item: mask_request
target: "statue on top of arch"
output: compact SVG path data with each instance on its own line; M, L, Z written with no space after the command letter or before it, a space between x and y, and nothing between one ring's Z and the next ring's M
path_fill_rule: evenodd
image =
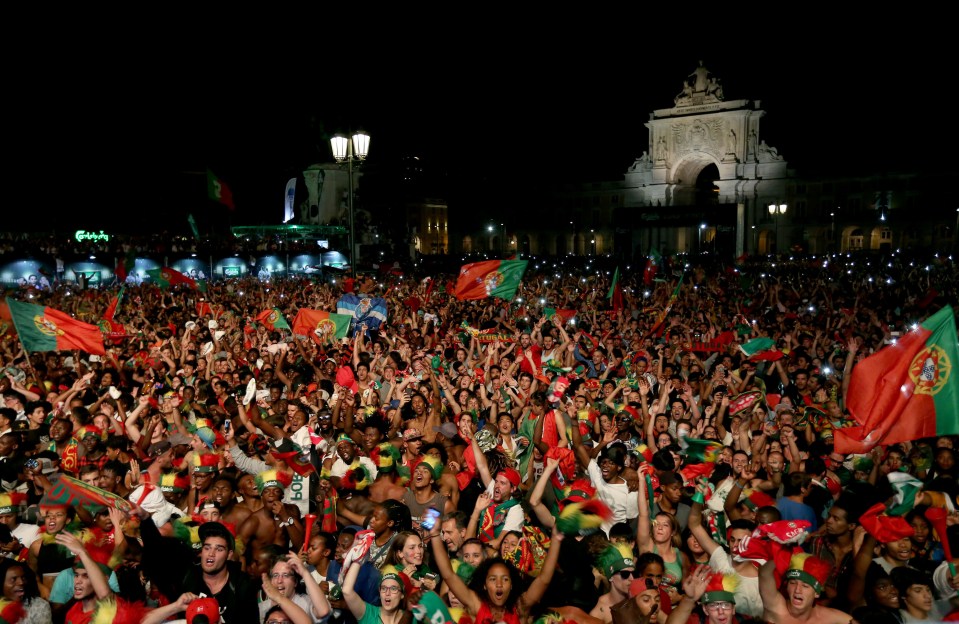
M704 65L703 61L699 61L699 66L684 80L682 92L673 98L676 107L695 105L714 102L720 102L724 100L723 89L720 79L709 71Z

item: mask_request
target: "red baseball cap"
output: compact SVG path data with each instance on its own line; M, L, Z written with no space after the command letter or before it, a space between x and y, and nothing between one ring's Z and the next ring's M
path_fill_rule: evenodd
M512 486L517 487L521 484L521 477L518 471L512 468L505 468L498 473L497 476L502 475L510 482Z
M204 597L193 600L189 605L186 611L186 618L187 624L193 624L195 616L202 614L207 616L211 623L219 622L220 616L219 605L216 599L212 597Z

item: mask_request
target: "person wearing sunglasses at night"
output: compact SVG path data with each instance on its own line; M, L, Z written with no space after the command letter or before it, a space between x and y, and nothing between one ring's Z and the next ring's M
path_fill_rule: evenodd
M610 588L608 592L600 596L595 607L590 611L590 616L597 618L607 623L612 622L612 607L629 598L630 594L630 586L635 570L635 561L633 551L625 544L612 544L603 551L597 558L596 566L609 581Z

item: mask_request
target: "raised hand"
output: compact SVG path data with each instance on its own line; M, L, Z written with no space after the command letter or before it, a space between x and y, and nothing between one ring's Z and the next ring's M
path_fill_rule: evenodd
M697 602L705 592L709 579L713 573L712 569L707 565L699 565L689 574L683 579L683 590L685 595Z

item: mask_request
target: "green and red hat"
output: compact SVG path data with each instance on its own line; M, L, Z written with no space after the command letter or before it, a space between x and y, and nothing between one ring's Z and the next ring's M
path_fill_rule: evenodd
M735 594L739 584L739 580L738 576L732 574L728 575L717 572L711 575L707 582L706 590L702 598L702 604L708 604L718 602L726 602L735 604Z
M807 553L800 553L793 556L790 560L788 569L784 577L785 580L798 580L812 586L817 595L821 593L832 570L832 565L824 560Z

